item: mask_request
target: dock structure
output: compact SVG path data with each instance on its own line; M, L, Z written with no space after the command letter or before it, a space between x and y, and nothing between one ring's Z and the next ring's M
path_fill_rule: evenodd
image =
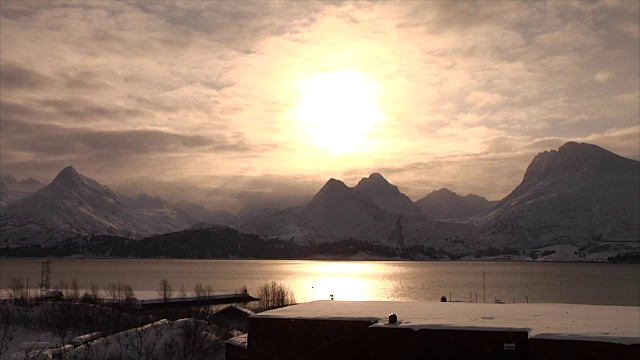
M164 299L158 299L138 300L135 305L137 309L144 310L150 310L176 308L217 305L254 302L260 300L251 296L247 292L242 293L224 294L219 294L207 296L191 297L180 297Z
M98 303L103 306L118 308L125 308L142 311L149 310L167 309L218 305L231 304L241 304L260 300L244 292L241 293L217 294L208 296L188 297L183 297L148 299L139 300L134 298L123 300L102 300Z
M640 307L563 304L500 304L421 302L371 302L319 301L300 304L257 314L249 317L248 338L242 342L227 344L233 348L226 360L249 359L350 359L371 360L394 359L522 359L530 360L555 359L640 359Z

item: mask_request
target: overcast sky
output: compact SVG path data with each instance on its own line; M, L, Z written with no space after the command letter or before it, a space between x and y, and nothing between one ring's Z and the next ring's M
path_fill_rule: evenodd
M589 142L636 160L640 157L640 14L638 1L604 2L540 2L386 1L373 3L237 1L206 2L2 1L0 27L0 172L22 178L33 176L47 183L65 166L72 165L81 173L120 192L144 192L174 201L185 199L219 209L237 210L248 201L298 202L314 194L331 176L352 185L372 172L379 172L414 200L444 186L462 195L473 193L497 200L505 196L520 182L528 164L538 152L555 149L567 141Z

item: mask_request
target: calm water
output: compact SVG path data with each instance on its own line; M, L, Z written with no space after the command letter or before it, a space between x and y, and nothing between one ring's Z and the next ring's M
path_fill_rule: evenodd
M496 296L506 302L536 302L549 302L640 306L640 265L616 264L480 262L406 262L384 261L230 260L149 260L127 259L53 259L50 283L54 285L63 279L69 282L74 278L78 278L81 288L88 288L93 281L102 288L109 283L121 281L128 283L137 291L155 291L163 278L168 278L176 292L183 284L190 292L197 283L211 284L215 291L233 291L244 285L254 294L260 285L272 280L287 284L294 291L297 301L328 299L331 293L336 300L395 300L412 301L417 300L438 301L442 295L458 300L483 301L483 270L486 278L486 301L493 301ZM0 288L5 288L11 278L29 279L30 288L36 287L40 277L40 265L37 259L0 259Z

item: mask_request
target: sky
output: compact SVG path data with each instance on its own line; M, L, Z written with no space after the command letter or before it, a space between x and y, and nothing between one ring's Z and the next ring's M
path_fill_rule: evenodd
M210 208L236 211L248 205L294 206L310 198L331 177L350 185L378 171L414 201L443 186L463 195L473 193L498 201L518 186L530 161L538 152L556 149L567 141L590 142L632 159L640 159L640 1L467 2L463 1L302 2L250 1L129 2L125 1L0 1L0 173L21 179L32 176L46 183L68 165L116 191L131 194L143 192L172 201L185 200L203 204Z

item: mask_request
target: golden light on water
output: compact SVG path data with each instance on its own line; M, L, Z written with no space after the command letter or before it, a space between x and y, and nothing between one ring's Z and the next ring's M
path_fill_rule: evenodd
M294 110L294 117L298 122L302 133L313 146L337 154L352 153L357 151L359 146L367 142L369 133L384 120L383 113L377 102L377 85L362 72L355 70L343 70L316 74L301 83L300 88L298 107Z
M341 300L358 301L369 300L375 296L376 290L376 282L371 280L370 274L380 270L379 265L372 263L344 263L329 262L325 263L318 263L308 270L313 276L312 284L308 284L309 300L330 300L332 295L334 300Z

